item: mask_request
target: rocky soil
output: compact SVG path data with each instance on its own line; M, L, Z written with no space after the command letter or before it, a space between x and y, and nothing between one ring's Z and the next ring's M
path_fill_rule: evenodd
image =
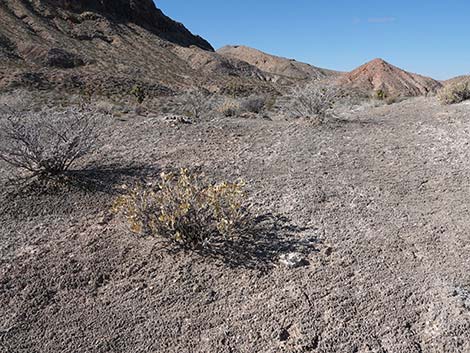
M0 351L8 353L31 352L306 352L470 352L469 171L469 105L442 107L432 98L415 98L395 105L355 110L319 126L274 116L270 119L219 118L192 124L168 123L158 116L118 118L107 128L105 146L81 165L86 170L75 173L75 183L53 190L27 189L20 193L4 185L0 198ZM158 175L160 170L186 166L199 169L215 180L245 178L258 222L251 242L232 244L224 251L206 254L168 251L155 239L132 237L108 211L115 196L121 192L122 184ZM304 261L294 269L283 264L291 252L298 252ZM4 177L9 169L1 163L0 171Z

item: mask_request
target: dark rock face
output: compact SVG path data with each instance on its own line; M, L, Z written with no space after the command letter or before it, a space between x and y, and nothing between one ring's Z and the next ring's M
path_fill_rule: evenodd
M84 60L76 55L59 48L51 48L48 52L45 64L46 66L66 69L73 68L84 65L85 64Z
M206 50L214 51L213 47L205 40L199 36L193 34L180 23L174 21L165 15L157 8L152 0L40 0L42 4L49 5L55 8L61 8L70 11L79 13L85 11L92 11L114 20L134 23L150 31L167 40L179 45L186 46L194 45Z
M0 58L5 57L3 58L17 59L18 57L16 53L16 51L15 44L6 37L4 36L0 33Z

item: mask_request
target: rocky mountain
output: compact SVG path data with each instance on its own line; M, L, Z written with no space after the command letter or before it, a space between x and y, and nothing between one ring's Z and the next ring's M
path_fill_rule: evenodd
M259 50L245 46L226 46L217 50L217 53L229 58L241 60L246 62L256 67L262 71L283 78L299 80L322 79L338 75L341 73L334 71L320 68L294 60L268 54Z
M41 89L67 89L101 91L108 93L128 92L134 84L144 85L149 93L159 94L194 85L211 85L219 88L227 82L227 78L244 80L243 84L254 85L265 81L265 74L254 66L236 59L226 58L214 52L212 47L205 39L193 34L182 25L165 16L154 4L152 0L2 0L0 6L0 88L7 89L23 86Z
M248 92L282 90L282 85L311 80L331 80L344 87L352 87L367 91L383 90L393 95L414 96L428 93L440 87L441 83L432 79L404 71L379 59L374 60L349 73L342 73L317 67L290 59L272 55L244 46L227 46L215 51L208 41L192 33L181 24L174 21L162 13L151 0L0 0L0 89L11 89L19 86L32 88L100 92L108 94L128 93L133 86L142 85L150 95L168 94L194 85L203 86L214 91L223 91L228 88Z
M213 50L212 46L204 39L196 35L194 35L181 24L174 21L165 15L157 8L152 0L13 0L3 0L2 6L4 11L9 11L13 14L22 7L30 10L32 14L36 14L46 20L54 20L54 18L60 18L72 21L77 20L77 16L89 12L101 15L114 22L127 23L133 23L148 30L164 39L179 45L186 46L195 45L203 49L209 50ZM55 21L47 21L50 23Z
M189 48L183 47L175 47L174 51L181 59L185 60L192 69L211 75L212 74L219 74L234 77L254 78L263 81L270 81L274 80L274 76L262 71L258 68L240 59L222 55L217 52L208 51L193 47Z
M375 59L350 72L339 77L337 81L340 86L355 88L366 91L377 91L381 90L390 95L409 96L416 96L425 95L440 88L442 84L434 79L405 71L397 67L392 65L381 59Z

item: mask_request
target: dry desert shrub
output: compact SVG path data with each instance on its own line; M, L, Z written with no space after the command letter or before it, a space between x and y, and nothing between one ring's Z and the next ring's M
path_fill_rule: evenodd
M190 173L187 169L183 169L178 173L162 174L159 182L155 184L139 185L129 190L127 194L118 198L113 207L114 213L123 215L133 233L141 235L153 236L186 248L194 248L200 246L209 246L214 239L223 239L233 236L244 221L245 216L243 182L210 184L203 177Z
M209 92L201 89L192 89L186 93L182 96L183 102L183 108L185 113L190 117L198 120L201 118L211 110L212 98Z
M265 108L267 104L267 98L264 96L253 95L249 97L242 100L240 104L240 110L246 112L254 113L258 114L262 112Z
M387 92L381 89L380 89L375 92L375 99L382 101L384 101L387 97L388 99L388 95Z
M3 93L0 96L0 114L8 110L16 110L14 111L32 109L36 105L35 98L33 92L29 92L25 90L15 90L15 91Z
M93 106L96 110L99 113L107 115L113 115L115 108L116 110L116 105L110 101L100 100L93 103Z
M140 104L142 104L147 97L147 95L144 89L139 85L134 85L131 90L130 93L131 95L135 97L136 101Z
M341 95L335 86L319 84L318 82L313 82L302 87L298 86L293 89L290 96L290 103L288 106L288 112L296 117L312 119L322 119L331 113L335 104Z
M450 84L446 86L439 91L437 96L439 100L442 104L454 104L462 102L470 99L470 79L468 80L462 81Z
M103 116L91 111L81 110L77 108L69 108L63 111L45 110L38 112L12 112L0 120L0 159L14 167L28 173L28 178L35 177L53 177L64 173L79 159L91 152L96 148Z
M226 117L233 117L237 115L239 113L240 109L240 103L236 99L232 99L226 98L223 103L219 106L219 112L223 114Z

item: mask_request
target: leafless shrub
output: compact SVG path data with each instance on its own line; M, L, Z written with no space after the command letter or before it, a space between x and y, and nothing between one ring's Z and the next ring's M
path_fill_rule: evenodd
M316 119L322 119L328 115L332 110L340 95L338 90L336 87L329 85L323 85L316 82L312 82L303 87L295 87L292 92L290 98L289 113L297 117Z
M94 112L84 111L73 107L63 111L44 110L37 113L26 112L18 113L11 113L0 120L0 159L20 170L27 172L29 178L33 177L48 178L60 175L66 171L79 159L95 149L99 137L100 123L103 116Z
M259 96L255 95L249 97L242 100L240 104L240 108L242 111L254 113L258 114L261 113L264 109L267 103L267 98L264 96Z
M199 119L203 117L203 115L208 113L212 109L210 108L211 102L211 95L207 91L200 89L193 89L183 95L183 107L186 114L190 117L194 119Z

